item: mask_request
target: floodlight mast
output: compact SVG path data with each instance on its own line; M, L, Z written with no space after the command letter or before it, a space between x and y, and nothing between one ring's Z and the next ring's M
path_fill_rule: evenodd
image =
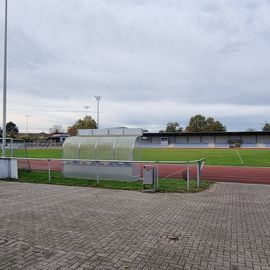
M85 105L82 107L84 107L86 111L86 115L87 117L88 108L89 110L90 106Z
M28 129L29 119L30 115L25 115L26 119L26 129L27 135L29 133Z
M95 97L97 101L97 129L99 129L99 107L100 101L102 97L103 96L95 96Z
M2 141L2 157L5 157L6 155L6 107L7 85L7 14L8 4L7 0L5 0L5 24L4 43L4 58L3 77L3 118Z

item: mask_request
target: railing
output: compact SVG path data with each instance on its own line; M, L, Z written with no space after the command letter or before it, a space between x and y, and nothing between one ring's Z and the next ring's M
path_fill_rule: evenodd
M48 182L51 183L51 175L52 171L61 171L64 164L69 162L78 164L82 164L86 166L90 164L96 166L96 175L95 177L98 184L102 179L101 174L100 167L109 164L133 164L137 165L140 170L140 179L142 176L141 172L144 165L150 164L154 166L156 170L156 179L154 183L154 188L158 190L159 188L159 184L158 182L159 178L186 178L186 188L188 192L190 188L190 181L193 175L193 179L195 179L197 188L199 188L201 184L201 177L205 159L196 160L188 161L138 161L116 160L103 160L81 159L68 159L46 158L15 158L13 157L9 159L17 160L20 168L24 169L48 171ZM23 161L26 161L26 164L23 164ZM41 164L36 163L38 160Z
M63 146L63 142L56 142L48 140L30 141L29 142L22 139L20 139L6 138L6 149L10 151L10 156L13 157L14 149L25 149L26 152L27 150L27 148L37 149L44 148L60 148ZM2 148L2 138L0 138L0 145Z
M172 173L166 176L165 178L169 178L173 176L178 174L180 172L184 173L184 178L186 179L187 183L187 191L189 191L190 187L191 172L191 168L189 167L193 164L196 164L196 182L197 188L199 188L201 183L201 177L203 168L205 161L205 159L203 158L199 160L185 161L159 161L155 163L159 164L163 164L168 165L172 164L179 165L185 165L184 168L179 169L179 170Z

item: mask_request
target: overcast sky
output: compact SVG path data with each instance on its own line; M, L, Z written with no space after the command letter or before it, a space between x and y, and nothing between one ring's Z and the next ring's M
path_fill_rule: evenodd
M163 129L168 121L177 121L184 127L192 115L200 113L206 116L211 116L225 124L228 131L252 128L260 130L265 121L270 121L270 1L266 0L94 0L9 0L8 53L8 99L7 120L17 124L21 132L26 132L26 115L30 115L29 120L29 131L46 131L55 124L66 127L73 124L77 119L85 116L84 104L90 106L88 113L96 119L96 106L95 95L102 95L100 121L101 127L112 127L121 126L146 128L153 131ZM0 0L0 81L2 89L4 18L4 0ZM1 92L1 119L2 123L2 90Z

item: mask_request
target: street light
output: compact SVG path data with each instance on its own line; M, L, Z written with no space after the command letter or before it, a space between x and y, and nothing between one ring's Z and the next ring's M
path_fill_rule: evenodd
M2 157L5 157L6 155L6 107L7 85L7 10L8 8L7 3L8 5L7 0L5 0L5 24L4 43L4 58L3 77L3 123L2 142Z
M97 101L97 129L99 129L99 104L102 97L103 96L95 96L95 97Z
M26 131L28 135L28 122L30 115L25 115L26 119Z
M84 107L86 111L86 115L87 117L87 112L90 107L91 106L84 105L83 107Z

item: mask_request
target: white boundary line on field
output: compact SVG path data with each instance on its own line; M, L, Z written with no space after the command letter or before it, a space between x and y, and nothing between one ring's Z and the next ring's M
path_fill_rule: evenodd
M244 164L244 162L238 150L236 150L237 153L240 160L241 164Z

